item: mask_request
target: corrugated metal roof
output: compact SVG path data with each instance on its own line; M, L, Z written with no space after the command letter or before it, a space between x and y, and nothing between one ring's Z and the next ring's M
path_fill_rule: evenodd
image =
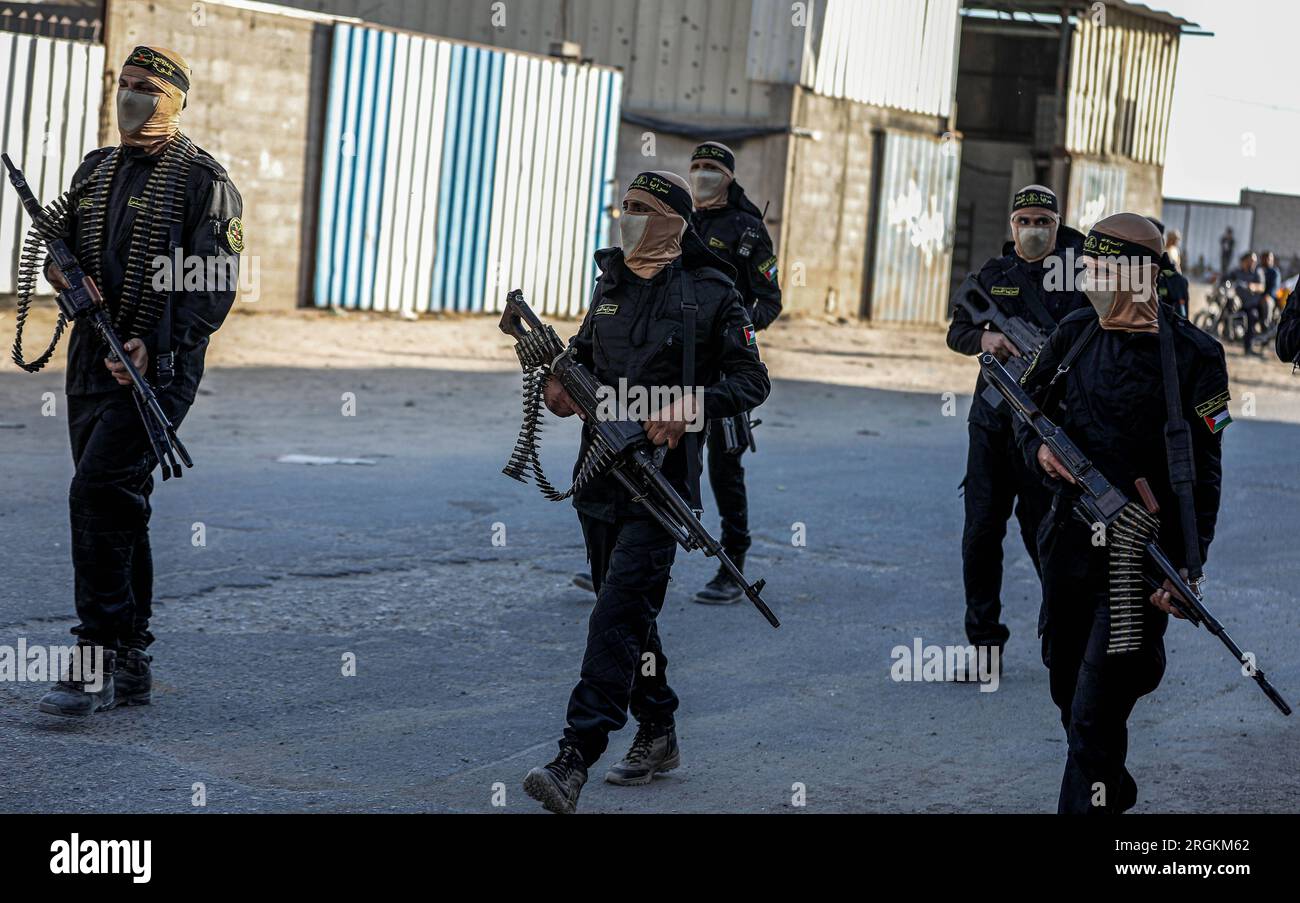
M1093 0L1077 0L1073 2L1058 0L965 0L964 7L970 10L987 10L1001 12L1010 15L1017 13L1030 13L1035 15L1058 16L1063 6L1076 15L1086 15L1095 12L1096 4ZM1183 29L1198 29L1200 25L1170 13L1128 0L1106 0L1104 6L1108 12L1115 11L1127 12L1155 22Z

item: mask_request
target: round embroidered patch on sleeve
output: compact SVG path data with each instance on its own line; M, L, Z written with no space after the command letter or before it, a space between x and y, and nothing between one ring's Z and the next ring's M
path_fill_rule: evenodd
M235 254L242 253L245 247L244 230L241 218L232 218L227 222L225 230L225 237L228 248Z

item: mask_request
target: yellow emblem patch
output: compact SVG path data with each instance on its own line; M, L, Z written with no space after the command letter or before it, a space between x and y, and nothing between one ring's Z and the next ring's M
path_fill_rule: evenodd
M245 245L244 229L241 219L236 217L229 220L226 226L225 233L226 242L229 248L233 253L238 254L243 252Z
M995 296L1017 296L1021 293L1019 287L1007 286L993 286L990 293Z

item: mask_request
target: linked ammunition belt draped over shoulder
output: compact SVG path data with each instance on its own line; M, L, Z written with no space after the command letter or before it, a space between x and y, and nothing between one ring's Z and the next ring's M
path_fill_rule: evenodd
M129 337L151 335L166 312L169 298L168 292L155 292L150 271L153 261L160 257L170 258L173 251L180 246L186 189L192 164L198 149L185 135L179 135L171 143L146 183L142 200L143 204L132 226L131 240L122 289L113 324L119 335ZM92 172L84 201L78 201L81 224L78 256L86 270L97 283L102 283L107 211L112 182L122 153L119 146ZM173 273L172 280L179 279L181 274Z
M169 293L153 290L152 262L160 256L168 257L181 244L186 188L197 147L185 135L177 135L147 181L140 210L134 222L123 286L113 320L114 332L127 338L152 334L168 311ZM24 325L43 270L47 239L68 237L69 217L76 211L81 223L76 256L96 284L102 284L108 201L121 153L120 147L112 151L88 177L44 208L45 216L35 219L27 234L19 261L17 323L12 357L18 367L36 373L49 362L66 327L66 319L61 311L50 344L40 356L28 362L22 346ZM170 336L164 336L160 348L170 348ZM172 273L173 281L181 275Z
M28 362L22 345L25 323L42 274L43 265L46 255L46 242L66 235L69 216L77 203L77 199L91 180L87 179L75 186L42 209L44 215L36 216L26 235L20 255L16 284L17 292L16 328L11 356L16 365L31 374L40 371L50 360L67 325L67 318L61 309L49 346L35 359Z

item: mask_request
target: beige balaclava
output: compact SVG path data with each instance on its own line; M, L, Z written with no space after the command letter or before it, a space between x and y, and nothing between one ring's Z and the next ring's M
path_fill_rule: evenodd
M1157 278L1162 250L1162 238L1158 229L1144 217L1130 213L1119 213L1103 219L1092 228L1084 244L1084 272L1081 287L1097 311L1102 328L1116 331L1150 333L1158 332Z
M159 47L141 46L134 49L121 70L122 75L144 79L160 93L147 93L119 87L117 97L117 115L119 131L123 145L142 148L151 153L157 153L180 132L180 115L186 104L192 71L184 58L174 51Z
M691 194L689 184L679 176L670 172L643 172L633 180L624 198L624 210L619 221L625 263L639 278L651 278L682 254L682 238L686 230L691 210ZM629 213L626 206L633 201L647 205L651 213Z
M691 157L690 179L695 209L706 210L724 207L728 203L729 189L735 178L735 154L729 147L718 142L709 141L697 146Z

